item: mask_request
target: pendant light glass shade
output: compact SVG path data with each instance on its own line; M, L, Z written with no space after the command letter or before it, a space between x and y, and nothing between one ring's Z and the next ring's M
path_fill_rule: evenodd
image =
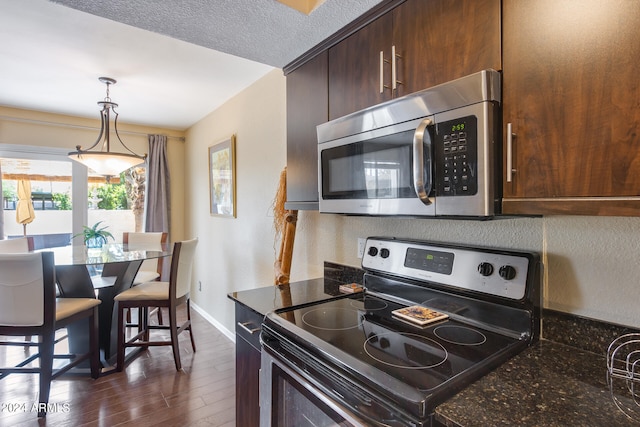
M100 77L99 80L107 85L106 98L102 101L97 102L102 107L101 114L101 128L97 139L93 145L87 149L83 149L80 145L76 146L76 151L67 153L70 158L83 164L98 174L106 177L108 182L112 176L117 176L124 171L132 167L137 166L146 161L146 154L143 156L138 155L126 146L119 136L117 128L117 122L118 114L114 109L119 106L109 98L109 86L116 83L116 80L106 77ZM111 151L111 135L110 125L112 113L114 117L114 135L123 147L128 153ZM99 145L98 149L92 150Z
M118 153L100 152L80 151L71 153L70 152L69 157L85 165L97 174L110 177L117 176L122 172L130 168L138 165L144 162L144 159L136 155L131 155Z

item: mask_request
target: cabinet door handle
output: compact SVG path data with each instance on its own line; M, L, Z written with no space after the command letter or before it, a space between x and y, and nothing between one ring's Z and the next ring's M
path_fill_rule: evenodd
M380 77L379 82L379 91L381 95L385 88L391 88L392 90L396 88L395 75L395 45L392 48L392 56L394 56L391 61L384 59L384 52L380 50L379 67L380 65L379 73ZM384 84L384 63L391 63L392 67L392 88Z
M252 324L251 322L247 322L241 323L242 322L237 322L238 327L239 326L247 332L252 335L257 332L261 331L261 327L255 328L250 329L247 325L251 325Z
M402 84L402 82L398 80L397 79L397 59L402 57L401 56L396 54L396 49L395 45L392 45L392 64L391 62L392 70L392 90L396 90L398 84Z
M506 180L509 184L513 179L513 173L517 171L513 167L513 139L514 135L512 131L512 123L507 123L507 144L506 151L507 149L506 160Z
M384 83L383 79L384 67L384 56L383 51L380 51L379 68L379 92L382 94L384 90Z
M395 45L392 45L392 64L391 62L392 70L392 90L396 91L397 86L396 81L396 74L397 76L396 67L396 58Z
M418 126L414 134L413 147L413 164L414 186L414 190L419 199L426 205L431 205L428 195L432 187L431 176L431 140L430 135L427 129L432 123L431 119L425 118ZM424 159L424 141L425 132L428 139L427 145L428 155L426 161ZM425 174L425 166L428 170Z

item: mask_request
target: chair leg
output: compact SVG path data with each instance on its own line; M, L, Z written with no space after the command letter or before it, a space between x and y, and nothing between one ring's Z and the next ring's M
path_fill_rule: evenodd
M195 344L194 337L191 320L190 305L190 300L187 300L186 304L187 310L187 316L189 324L188 328L187 328L189 332L193 352L196 352L196 348Z
M159 325L163 325L163 318L162 307L158 307L157 310L157 316Z
M101 369L100 358L99 344L98 339L99 334L98 313L98 307L96 306L93 310L93 314L89 317L88 321L90 330L89 334L90 336L90 361L91 377L96 380L99 377Z
M144 335L142 337L142 341L148 342L150 338L149 319L149 307L142 307L139 314L141 318L140 321L141 328L140 331L144 331ZM148 346L144 346L143 349L146 350L148 349Z
M117 307L118 312L117 339L117 352L116 367L116 371L120 372L123 371L124 366L125 352L124 342L126 338L125 331L125 324L124 311L125 309L121 307Z
M25 340L26 342L31 341L32 341L32 337L31 335L27 335L26 337L25 335ZM25 346L24 347L25 352L29 350L30 348L31 347L27 345Z
M53 370L54 340L54 332L50 334L45 334L42 338L39 345L40 357L39 393L38 400L39 404L38 413L38 417L46 417L46 410L49 399Z
M171 343L173 351L175 365L177 371L181 371L181 363L179 347L178 334L177 330L178 328L176 314L176 308L172 303L169 308L169 324Z

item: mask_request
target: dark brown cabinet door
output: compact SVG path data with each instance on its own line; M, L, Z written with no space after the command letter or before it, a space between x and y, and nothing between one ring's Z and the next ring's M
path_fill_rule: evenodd
M500 0L408 0L336 45L329 50L329 116L333 119L396 97L405 95L489 68L501 70L500 27ZM395 65L395 85L393 77L393 65ZM381 62L380 51L384 55Z
M380 52L383 52L385 60L390 61L391 48L392 14L387 13L329 49L329 115L331 120L379 103L391 98L391 89L386 86L380 92ZM389 62L383 62L383 85L391 86L391 67Z
M285 207L289 209L318 209L317 139L316 126L327 121L328 117L328 101L327 52L325 51L287 75L286 79L287 91L287 201Z
M259 339L261 324L263 316L236 302L235 307L236 334L236 426L259 426L260 409L259 394L259 375L261 364L261 350Z
M236 422L238 426L260 426L259 413L259 376L261 357L261 353L257 350L241 337L236 337Z
M397 78L398 82L396 96L402 96L474 73L486 69L501 70L500 21L500 0L409 0L393 10L393 44L396 50Z
M619 0L603 1L589 0L539 0L533 1L505 0L503 6L503 125L511 124L513 137L513 182L504 181L503 213L543 214L640 215L640 60L640 8L635 1Z

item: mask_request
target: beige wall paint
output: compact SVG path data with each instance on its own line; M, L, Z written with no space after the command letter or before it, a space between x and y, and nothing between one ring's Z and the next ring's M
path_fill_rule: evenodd
M0 144L20 145L51 148L70 151L74 150L77 144L87 148L94 143L99 133L100 121L98 120L19 109L0 107ZM171 231L172 239L184 239L185 206L184 199L185 192L184 165L184 142L178 139L184 137L184 132L175 130L125 124L118 121L118 127L121 137L128 147L138 154L147 153L148 147L147 134L163 134L168 136L168 152L170 173L172 178L171 187L172 222ZM112 150L119 151L119 143L112 143ZM99 118L97 110L95 116Z
M194 274L196 285L191 298L214 319L230 331L234 330L234 306L226 296L229 292L273 284L273 264L275 259L272 205L277 188L280 174L286 163L285 94L285 81L281 71L275 70L249 87L188 130L186 143L187 151L186 163L188 226L187 234L199 237ZM229 138L236 134L237 218L231 218L209 215L208 147Z
M188 233L201 237L195 276L202 284L202 291L193 291L194 301L214 320L229 331L234 331L234 306L227 296L229 292L271 285L273 281L273 264L276 252L273 247L273 229L270 209L280 171L286 162L285 77L276 69L187 131L187 205L191 207L187 215ZM639 242L640 218L558 217L505 219L483 222L421 219L348 217L301 210L297 229L291 281L321 276L325 260L356 266L361 265L357 255L357 238L379 235L473 244L540 251L545 262L543 301L545 307L630 326L640 327L639 292L640 264L635 260L640 254ZM211 217L208 212L207 147L235 133L238 137L238 219Z

